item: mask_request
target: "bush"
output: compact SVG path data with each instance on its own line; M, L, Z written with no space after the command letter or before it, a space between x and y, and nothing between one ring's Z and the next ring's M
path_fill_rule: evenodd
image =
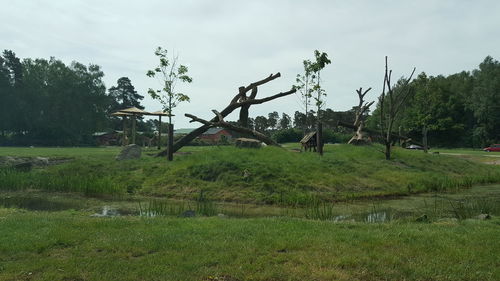
M272 139L279 143L295 142L299 142L302 138L303 134L302 130L295 128L291 128L289 129L279 130L274 132L272 136L271 135Z

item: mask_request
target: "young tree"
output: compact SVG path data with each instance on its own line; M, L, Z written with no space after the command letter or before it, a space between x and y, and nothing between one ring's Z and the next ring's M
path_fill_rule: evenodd
M313 84L316 77L312 70L312 65L313 63L309 60L304 60L303 63L304 72L301 74L297 74L296 79L297 84L294 86L301 95L301 99L304 106L305 118L307 121L308 117L312 96L314 89ZM309 129L306 123L304 123L304 130Z
M155 52L155 55L159 58L160 64L154 69L148 71L146 75L149 77L156 77L159 81L162 87L163 88L155 90L151 88L147 91L153 99L159 100L162 104L166 112L172 114L174 108L180 103L185 101L189 102L190 98L185 94L176 91L176 86L179 81L185 83L192 83L192 78L187 75L189 69L185 66L178 63L178 56L168 57L168 50L158 47ZM169 124L171 124L171 116L169 116Z
M321 108L324 104L324 97L326 97L326 92L321 86L321 78L320 74L321 70L323 70L326 65L331 63L331 60L328 59L328 55L324 52L320 52L316 49L314 53L315 57L315 62L311 64L310 69L315 75L316 81L316 85L315 83L313 89L316 93L315 101L317 108L317 122L319 123L321 119Z
M386 160L389 160L391 156L391 147L394 140L393 137L393 130L394 124L398 116L399 112L412 92L409 84L416 69L414 68L408 79L401 78L396 85L392 85L391 82L392 70L388 70L387 55L385 58L385 71L383 88L382 93L379 97L379 107L380 121L379 126L385 147L385 154Z

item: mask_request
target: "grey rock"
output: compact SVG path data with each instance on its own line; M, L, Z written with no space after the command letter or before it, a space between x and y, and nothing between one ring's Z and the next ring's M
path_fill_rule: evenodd
M491 216L488 214L481 214L476 217L476 218L480 220L486 220L491 219Z
M116 160L120 161L124 160L135 159L140 159L142 150L140 146L135 144L131 144L127 146L126 146L121 150L120 154L116 156Z
M104 206L101 213L96 213L90 216L95 217L111 217L120 216L119 212L117 210L112 208L108 206Z
M13 168L18 171L23 172L30 172L33 167L33 163L31 162L24 162L20 163L13 165Z
M427 215L425 214L419 217L414 221L418 222L428 222L429 220Z
M184 212L179 216L182 217L194 217L196 214L194 210L188 210Z
M47 166L49 163L49 158L43 157L35 157L32 161L35 166Z

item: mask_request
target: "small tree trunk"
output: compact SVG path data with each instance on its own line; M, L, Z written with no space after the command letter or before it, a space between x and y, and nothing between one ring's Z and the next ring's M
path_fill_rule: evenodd
M158 134L158 150L162 149L161 148L161 126L162 128L161 123L161 115L159 115L159 119Z
M390 140L388 143L386 140L385 145L385 156L386 160L390 160L391 156L391 144Z
M132 117L132 144L136 144L136 116L135 113Z
M317 150L318 152L322 157L323 153L323 147L322 130L322 123L320 122L318 122L317 127L317 134L316 138L317 142Z
M423 128L422 132L423 136L423 148L425 153L429 152L428 151L427 134L428 130L426 125L424 125Z
M168 134L167 151L167 155L168 161L172 161L173 159L173 136L174 128L173 124L169 123L168 126Z

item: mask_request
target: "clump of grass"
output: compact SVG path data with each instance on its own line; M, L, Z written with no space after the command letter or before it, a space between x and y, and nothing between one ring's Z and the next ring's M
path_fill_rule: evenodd
M148 217L167 216L179 216L183 215L186 211L193 211L189 202L181 201L183 202L176 202L164 200L151 200L145 204L139 202L139 215ZM195 202L195 206L194 210L196 215L203 216L214 216L219 213L219 209L214 201L210 200L206 198L203 191L200 191L199 196Z
M139 202L139 215L148 217L167 216L178 216L183 213L186 209L185 204L182 202L175 204L168 202L164 200L151 200L146 204Z
M450 211L454 218L461 220L472 218L476 217L481 214L500 214L500 205L498 201L492 198L478 197L472 197L459 200L449 200Z
M11 191L18 190L37 189L47 191L62 191L81 192L86 195L90 196L104 194L118 194L123 192L119 184L118 184L109 177L103 177L93 174L89 174L67 173L56 176L42 171L24 172L20 172L13 169L0 169L0 178L3 178L0 182L0 190L6 190Z

